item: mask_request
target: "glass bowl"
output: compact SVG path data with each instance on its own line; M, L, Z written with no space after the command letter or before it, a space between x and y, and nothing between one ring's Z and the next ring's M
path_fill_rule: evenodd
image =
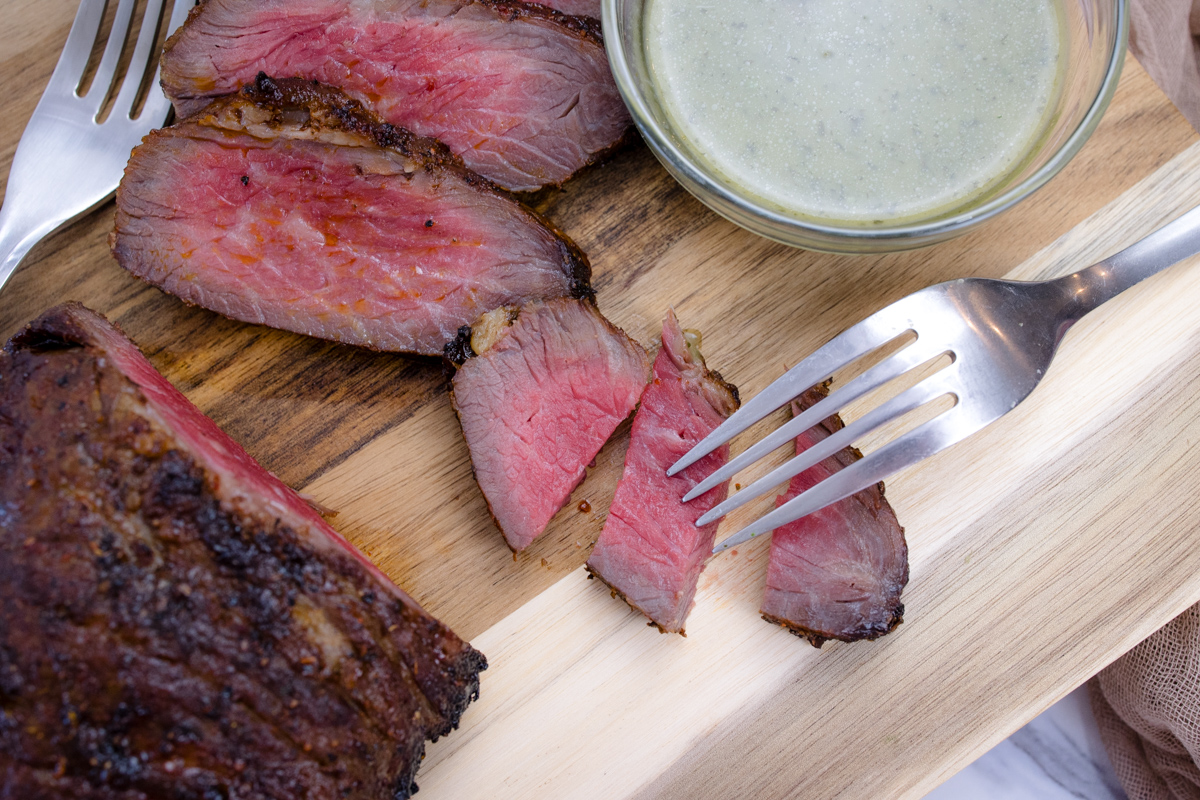
M904 250L937 243L961 234L1019 202L1045 184L1078 152L1098 123L1115 90L1122 67L1128 38L1128 0L1060 0L1065 22L1065 60L1061 91L1039 145L1016 169L993 184L988 191L954 207L897 223L829 222L791 213L763 202L730 181L690 151L686 139L672 130L670 118L661 106L649 74L642 38L646 0L602 0L602 22L607 53L618 87L641 135L669 173L697 198L719 214L746 229L782 243L819 251L862 254Z

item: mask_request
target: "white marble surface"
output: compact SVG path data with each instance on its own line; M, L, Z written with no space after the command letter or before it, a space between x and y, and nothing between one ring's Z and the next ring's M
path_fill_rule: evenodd
M1126 800L1125 795L1115 777L1099 736L1091 711L1085 687L1080 687L926 796L926 800Z

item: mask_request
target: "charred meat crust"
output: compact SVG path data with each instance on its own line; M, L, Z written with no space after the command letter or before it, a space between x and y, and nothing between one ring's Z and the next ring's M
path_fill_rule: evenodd
M436 742L442 736L458 728L462 717L470 703L479 699L479 674L488 669L488 662L483 653L467 646L459 657L450 662L444 671L448 685L455 687L465 687L466 691L455 691L450 693L443 707L448 725L440 729L429 731L429 741Z
M722 375L715 370L711 370L705 367L705 378L710 381L718 387L728 393L731 400L731 405L734 410L740 408L741 403L739 390L737 386L723 379Z
M524 20L540 20L558 25L577 34L582 38L603 46L602 28L599 20L591 17L569 15L541 5L510 0L477 0L483 5L490 8L509 21Z
M58 786L51 796L221 797L290 798L301 784L312 798L408 798L425 743L455 728L466 705L477 696L484 657L386 586L346 549L317 550L283 519L242 512L236 496L184 449L88 330L77 306L52 310L12 339L0 354L0 473L10 477L0 489L0 668L0 710L17 725L0 732L0 763L16 787Z
M65 306L48 312L13 336L5 346L4 351L10 355L22 349L36 354L87 346L90 342L90 337L71 316L65 313L66 309L79 304L70 303Z
M612 597L623 601L632 609L647 617L647 626L656 628L661 634L677 633L686 638L686 632L683 627L676 631L669 631L653 619L650 613L635 603L623 592L610 583L598 572L589 565L585 564L589 580L594 579L599 580L609 590Z
M826 641L830 641L830 637L818 633L785 619L780 618L766 613L761 613L761 618L769 623L778 625L795 635L808 640L813 647L820 649Z
M477 356L470 344L472 331L471 326L461 326L458 330L456 338L444 345L443 358L455 367L460 366L468 359Z
M570 281L569 286L570 297L595 303L596 294L591 285L591 269L589 259L566 234L562 232L548 220L530 210L529 213L535 216L559 237Z
M885 625L878 625L859 630L852 634L832 636L825 632L815 631L806 628L791 621L765 613L761 614L762 619L770 623L779 625L797 636L807 639L814 647L819 648L827 641L834 639L845 642L862 641L872 641L890 633L903 622L904 606L901 602L892 612L891 616Z
M569 280L570 297L594 300L589 259L573 240L547 219L492 182L465 167L462 160L436 139L425 137L386 122L337 88L301 78L274 78L260 72L253 83L243 87L238 95L218 98L186 121L199 121L216 115L228 108L237 108L239 102L247 102L271 114L270 127L300 124L304 129L342 132L355 135L381 148L392 150L420 164L428 172L451 171L457 174L469 185L481 192L499 194L515 201L524 213L552 232L559 241L563 269Z
M334 130L355 134L381 147L393 150L424 165L429 170L440 168L466 171L461 160L437 139L419 136L403 128L385 122L356 101L334 87L299 78L275 79L260 71L253 82L241 88L240 95L255 105L272 112L271 127L280 127L300 121L303 127L318 130ZM474 183L477 179L487 188L494 188L489 182L473 173L467 173ZM193 120L210 115L211 105L189 118Z

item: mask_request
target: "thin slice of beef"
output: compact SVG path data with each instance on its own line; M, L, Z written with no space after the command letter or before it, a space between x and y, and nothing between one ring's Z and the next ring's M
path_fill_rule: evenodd
M654 379L642 397L633 425L624 468L605 525L586 566L591 573L602 580L631 606L646 615L663 632L684 632L685 620L692 606L699 576L714 543L717 522L697 529L695 520L725 498L728 481L686 504L681 500L698 482L728 461L728 446L721 448L675 476L667 477L666 470L738 408L737 389L704 366L697 334L682 331L673 311L663 322L662 347L654 363Z
M382 122L336 90L293 79L277 81L262 76L240 94L222 99L191 119L149 135L133 153L117 195L116 227L111 239L113 254L126 269L182 299L233 318L375 349L437 355L459 329L493 307L553 296L590 296L590 272L585 255L538 216L466 169L440 145Z
M207 0L192 12L186 24L167 42L162 61L162 84L181 116L192 114L213 97L235 92L262 71L281 77L301 77L340 87L389 122L443 141L472 169L511 191L525 191L560 183L616 145L627 133L631 123L610 72L596 20L567 16L544 7L506 0Z
M485 658L422 609L325 523L316 511L259 465L156 372L132 343L102 317L74 303L47 312L0 351L0 796L59 798L243 798L247 800L409 797L426 740L449 733L477 692Z
M904 609L900 595L909 578L905 534L884 494L882 482L801 519L778 528L772 533L767 580L761 612L765 620L780 624L819 647L828 639L847 641L876 639L892 631L902 620ZM777 499L778 506L862 457L861 453L850 446L792 479L785 494ZM835 415L796 438L796 452L800 453L841 429L843 422ZM795 415L825 397L827 385L811 389L792 407Z
M460 365L453 379L452 397L470 453L476 478L497 524L514 552L524 549L540 534L585 475L586 468L616 428L634 409L650 377L650 359L643 348L602 316L591 301L558 299L494 311L463 332L460 344L447 346L447 354L475 354Z

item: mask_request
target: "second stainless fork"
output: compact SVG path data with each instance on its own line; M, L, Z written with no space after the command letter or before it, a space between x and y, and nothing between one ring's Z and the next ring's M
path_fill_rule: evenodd
M132 148L149 132L166 121L170 106L157 83L157 74L152 78L140 114L136 106L157 39L165 0L149 0L124 79L115 87L114 82L137 0L120 0L100 63L85 95L79 91L105 12L106 0L82 0L56 68L21 138L12 163L0 216L0 289L4 286L28 251L42 238L107 200L116 189ZM168 25L168 34L182 23L192 5L186 0L176 0ZM102 123L98 120L113 90L117 93L110 112Z

